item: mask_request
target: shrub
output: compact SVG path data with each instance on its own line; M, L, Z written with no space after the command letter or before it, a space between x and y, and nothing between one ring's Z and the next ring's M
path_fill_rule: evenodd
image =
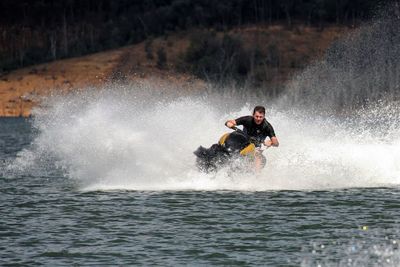
M154 59L152 46L153 40L150 38L146 40L144 46L145 51L146 55L146 58L150 60Z
M157 67L162 68L164 68L166 66L167 58L166 53L163 47L160 47L157 51Z
M222 38L218 38L214 32L199 32L192 36L189 47L183 56L185 64L187 64L189 69L196 75L202 78L215 81L224 81L228 79L239 80L243 80L247 75L250 69L249 53L244 49L240 38L226 34Z

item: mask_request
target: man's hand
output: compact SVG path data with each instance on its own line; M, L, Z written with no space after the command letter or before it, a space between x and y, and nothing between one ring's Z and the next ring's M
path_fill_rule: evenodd
M225 124L228 128L232 128L232 127L236 126L236 121L234 120L228 120Z
M266 147L270 147L272 146L277 147L279 146L279 142L277 138L276 137L272 137L271 140L266 140L265 139L264 144Z
M264 144L266 147L271 147L272 145L272 141L270 140L266 140L265 139Z

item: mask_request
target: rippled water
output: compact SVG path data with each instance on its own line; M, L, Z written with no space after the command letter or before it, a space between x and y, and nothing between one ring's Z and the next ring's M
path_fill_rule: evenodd
M3 170L0 182L0 251L1 265L45 265L49 266L122 265L212 265L235 266L255 265L268 266L400 266L400 255L397 244L399 236L400 192L399 188L358 188L334 190L302 191L273 190L260 192L226 191L82 191L76 180L65 178L61 170L56 168L51 172L18 173L14 176ZM0 119L0 125L2 169L25 147L30 143L34 135L29 121L22 119Z

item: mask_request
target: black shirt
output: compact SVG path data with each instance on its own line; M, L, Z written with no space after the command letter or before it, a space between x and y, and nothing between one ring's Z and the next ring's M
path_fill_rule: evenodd
M262 143L268 135L269 138L274 137L275 137L275 133L273 128L271 124L265 119L264 120L260 125L257 125L254 120L253 116L244 116L235 120L237 125L243 125L243 130L251 137L252 137L256 138L258 142Z

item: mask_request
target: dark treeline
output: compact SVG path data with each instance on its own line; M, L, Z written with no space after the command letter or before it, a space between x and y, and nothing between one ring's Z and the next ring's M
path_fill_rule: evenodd
M195 28L212 28L216 30L225 30L235 26L256 23L283 23L290 27L296 23L323 27L325 23L332 23L352 25L370 17L381 4L388 1L370 0L222 0L217 1L209 0L147 0L143 1L119 0L68 0L64 1L48 0L1 0L0 5L0 72L32 64L63 58L81 55L139 42L151 36L157 36L171 32Z

